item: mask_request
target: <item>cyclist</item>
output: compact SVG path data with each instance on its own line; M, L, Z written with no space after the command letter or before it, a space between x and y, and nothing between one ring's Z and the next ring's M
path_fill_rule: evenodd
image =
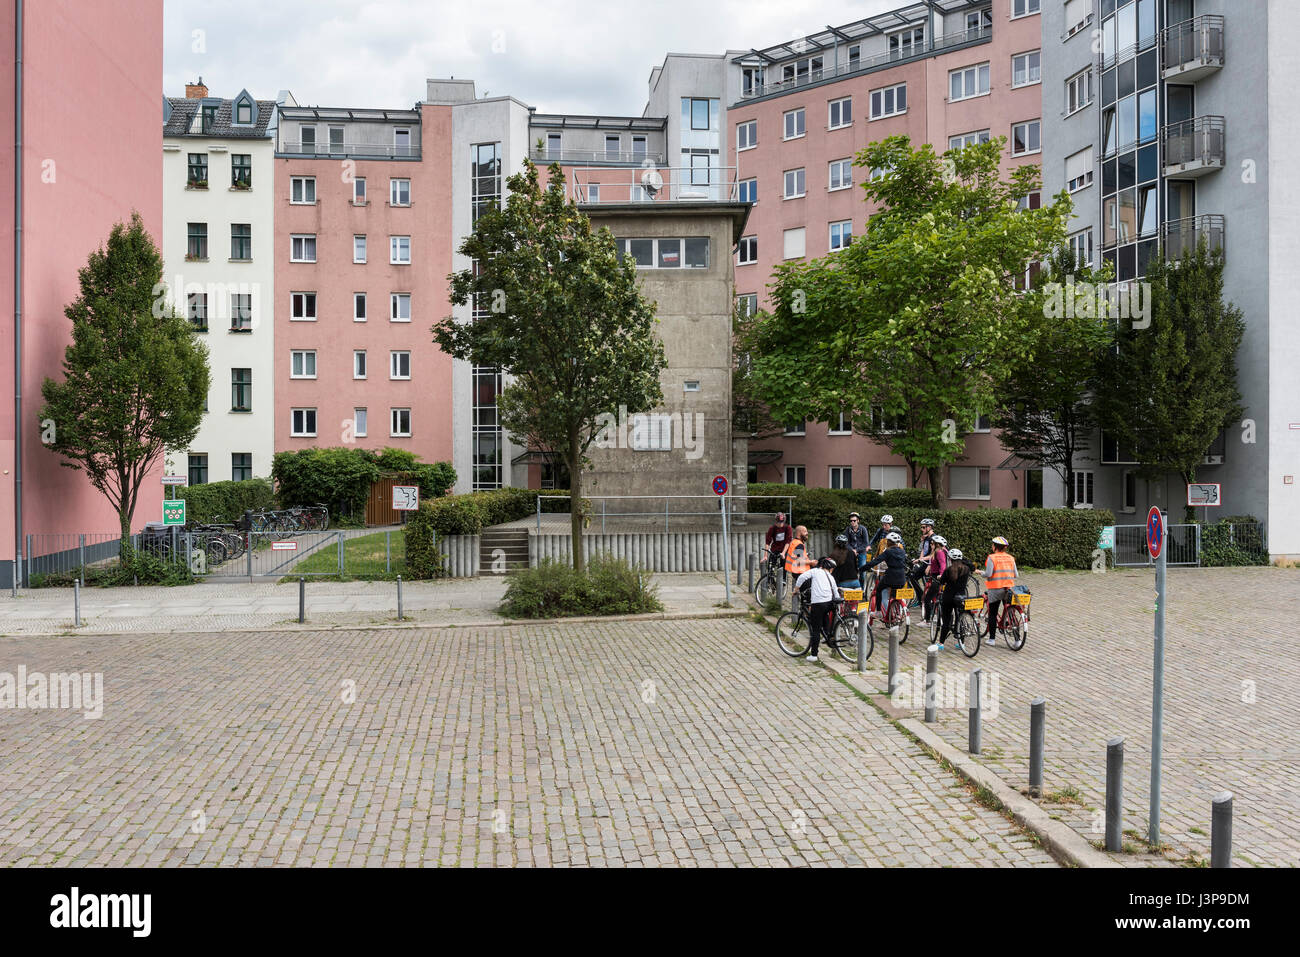
M1015 559L1008 551L1009 543L1005 537L999 536L992 539L993 551L989 554L983 573L986 579L986 596L988 604L988 629L987 644L995 644L996 635L995 630L1000 631L999 616L1003 601L1009 600L1018 575Z
M884 514L880 520L880 527L871 538L867 548L875 554L878 554L877 547L883 544L892 530L893 516L889 514Z
M925 590L923 586L923 580L929 566L932 555L933 543L934 519L926 518L921 521L922 535L918 557L912 564L908 578L918 597L917 603L920 604L920 598Z
M974 571L972 564L965 558L961 550L953 548L948 552L949 564L939 579L942 588L940 600L941 630L937 642L938 649L943 650L946 636L954 631L957 616L965 599L968 580Z
M878 555L868 563L867 568L882 564L886 566L876 585L873 598L877 616L883 618L887 612L889 599L895 590L905 585L908 560L904 550L902 536L892 531L885 536L885 546Z
M932 548L930 560L923 575L929 576L925 592L922 597L924 621L929 622L934 612L934 605L940 594L940 582L950 562L950 555L945 537L935 535L930 537Z
M815 567L805 570L796 581L796 587L802 590L807 584L807 615L809 624L810 638L807 660L814 662L818 660L817 652L824 628L828 637L831 614L835 603L843 598L833 574L836 564L830 557L822 557Z
M793 539L786 545L783 555L785 571L793 575L798 576L814 567L808 542L809 533L807 527L802 525L795 528Z
M853 551L849 546L849 539L844 533L836 537L834 546L828 555L836 564L834 575L837 584L842 588L855 588L859 587L857 560Z
M786 522L786 516L782 511L775 514L774 524L766 531L766 545L768 552L768 562L774 568L780 563L785 547L793 536L793 530Z
M869 540L865 528L861 525L859 512L851 512L849 516L849 523L844 535L847 539L847 546L856 553L856 567L859 575L865 566L870 551Z

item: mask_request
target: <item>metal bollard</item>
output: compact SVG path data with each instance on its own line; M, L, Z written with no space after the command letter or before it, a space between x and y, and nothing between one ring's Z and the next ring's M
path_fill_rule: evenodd
M754 579L756 560L754 553L750 552L747 558L748 577L747 578L747 592L752 594L754 590Z
M1105 847L1107 851L1118 852L1122 850L1122 818L1124 737L1116 737L1107 741L1106 772L1105 825Z
M74 626L78 628L81 627L80 605L80 577L74 580Z
M391 573L391 531L387 531L385 535L386 561L386 573ZM400 594L400 583L399 585L399 596ZM398 581L400 582L400 575Z
M857 627L856 634L857 650L856 669L858 673L865 673L866 667L867 611L859 610L857 614Z
M1214 798L1212 804L1211 861L1211 868L1231 868L1233 797L1232 792L1224 791Z
M299 604L298 623L304 623L305 619L305 578L300 575L299 582Z
M397 577L397 616L399 621L404 620L402 594L402 578L399 574Z
M897 629L890 629L889 634L888 669L888 692L892 699L896 689L898 666L898 652Z
M936 722L937 715L937 672L938 650L937 645L930 645L927 650L927 657L925 687L924 721L928 723Z
M1031 797L1040 797L1042 793L1044 756L1045 710L1046 699L1040 696L1031 702L1030 752L1029 759L1029 788Z
M982 669L977 667L972 672L970 676L969 696L968 735L968 753L975 755L980 754L982 749L982 710L981 691Z

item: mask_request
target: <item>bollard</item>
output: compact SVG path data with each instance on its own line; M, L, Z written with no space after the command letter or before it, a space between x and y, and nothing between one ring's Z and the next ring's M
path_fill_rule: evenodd
M391 531L386 531L385 536L386 562L386 574L391 573ZM399 596L400 594L400 584L399 586ZM399 580L400 583L400 575Z
M754 590L754 577L756 561L755 555L751 551L747 558L747 566L748 570L747 583L747 592L752 594Z
M298 622L302 624L305 620L305 578L300 575L299 582L299 603Z
M857 665L856 669L858 673L865 673L866 667L867 612L863 610L858 610L857 615L856 639L857 643Z
M895 692L897 682L898 662L898 652L897 629L889 629L888 675L888 692L892 699Z
M1211 868L1231 868L1233 792L1223 791L1213 799L1212 808Z
M399 621L404 620L402 596L402 578L399 574L397 577L397 616Z
M982 712L981 691L982 669L977 667L970 674L968 729L968 753L975 755L980 754L982 749Z
M928 723L935 723L937 716L937 696L936 692L937 676L938 645L930 645L927 650L927 657L925 687L924 721ZM891 636L891 642L895 640Z
M1030 752L1029 761L1029 789L1031 797L1041 797L1043 782L1045 715L1046 699L1040 696L1031 702Z
M1118 852L1122 850L1122 818L1124 737L1116 737L1107 741L1106 770L1105 827L1105 847L1107 851Z
M74 626L78 628L81 627L80 608L80 577L74 580Z

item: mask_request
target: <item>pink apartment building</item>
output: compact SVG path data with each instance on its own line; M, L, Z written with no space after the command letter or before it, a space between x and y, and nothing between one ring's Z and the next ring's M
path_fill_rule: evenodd
M452 361L432 343L431 325L450 313L446 277L452 271L451 182L452 108L425 104L413 110L331 109L298 106L289 96L280 106L275 159L275 447L276 451L355 444L365 448L401 447L428 461L452 460Z
M64 0L0 0L0 95L4 132L0 139L0 177L10 197L0 214L0 336L4 342L1 377L22 399L0 409L0 585L10 585L14 558L29 534L38 553L53 547L54 536L117 530L117 519L107 500L90 486L83 473L60 467L61 458L43 447L38 416L44 377L58 377L71 328L62 310L80 292L77 274L90 252L104 244L113 225L138 211L157 243L162 241L162 168L159 79L162 69L163 0L133 0L112 4L87 4ZM135 514L135 525L160 518L162 487L153 474L144 483ZM16 225L21 210L22 274L15 269ZM16 99L16 60L21 56L22 102ZM22 188L14 191L16 161L21 164ZM91 93L103 109L86 109ZM15 337L15 311L21 314L21 332ZM19 137L23 146L18 157L13 144Z
M870 172L850 165L856 153L871 142L898 135L933 144L938 151L1001 135L1008 139L1005 167L1041 162L1040 23L1037 0L942 1L907 5L896 11L733 58L733 69L740 71L739 98L728 106L727 117L742 198L755 203L738 254L735 284L743 306L767 307L767 284L775 266L785 259L824 257L861 231L869 210L858 187ZM790 481L811 486L893 488L909 485L908 468L885 447L851 431L850 423L802 423L783 436L750 441L752 481ZM994 434L978 430L966 437L966 456L944 479L952 506L1041 504L1041 474L999 467L1009 456Z

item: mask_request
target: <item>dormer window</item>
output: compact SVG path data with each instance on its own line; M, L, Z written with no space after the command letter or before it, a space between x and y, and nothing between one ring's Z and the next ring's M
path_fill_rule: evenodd
M240 126L253 126L256 120L257 111L255 102L245 89L234 101L232 112L232 124Z
M214 130L217 112L217 106L213 105L203 105L201 112L202 133L209 134Z

